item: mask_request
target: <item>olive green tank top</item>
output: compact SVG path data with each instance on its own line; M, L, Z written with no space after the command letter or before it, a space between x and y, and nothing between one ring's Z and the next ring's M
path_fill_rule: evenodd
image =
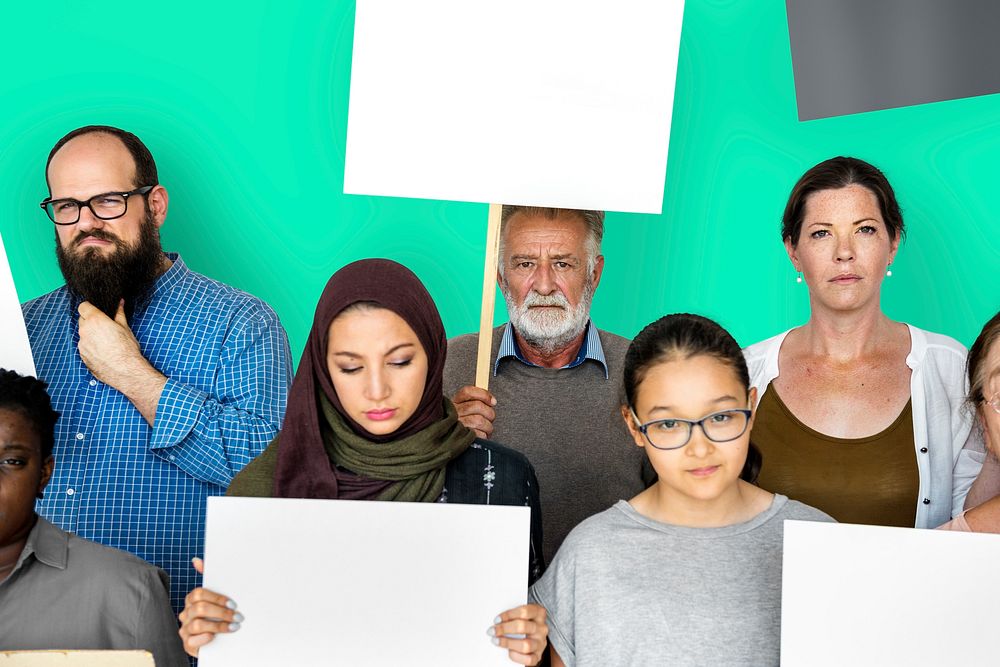
M893 526L913 527L916 517L919 483L912 422L912 400L908 402L894 422L882 432L865 438L849 439L832 437L809 428L792 414L773 387L769 385L759 403L750 439L762 452L763 461L758 483L761 488L784 495L826 512L840 522Z

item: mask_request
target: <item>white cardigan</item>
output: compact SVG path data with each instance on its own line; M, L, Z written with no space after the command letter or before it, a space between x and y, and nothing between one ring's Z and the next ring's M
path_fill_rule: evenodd
M952 338L908 325L912 347L905 363L911 370L911 393L914 440L919 476L919 487L915 528L935 528L961 513L965 498L982 465L985 455L985 447L978 429L973 428L973 415L966 406L967 382L965 374L967 349ZM770 382L779 375L778 358L781 345L789 331L747 347L744 352L749 369L751 385L757 388L759 401Z

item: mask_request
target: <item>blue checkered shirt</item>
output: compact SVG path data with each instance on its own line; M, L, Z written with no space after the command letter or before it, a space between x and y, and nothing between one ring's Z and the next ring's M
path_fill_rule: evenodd
M589 359L598 362L603 368L607 380L609 376L607 363L601 342L596 328L589 319L586 325L586 334L576 357L573 361L561 368L574 368ZM494 365L494 377L498 373L501 360L508 358L514 358L523 363L530 366L537 366L525 358L518 345L511 325L508 321L505 327L501 338L501 342Z
M168 379L158 403L153 428L123 394L95 379L79 356L78 303L64 287L23 304L22 308L39 378L48 382L54 408L62 413L56 425L55 471L36 510L63 529L103 544L129 551L169 572L172 604L179 611L187 592L201 583L189 560L202 554L206 497L223 494L233 476L259 454L278 431L285 411L291 364L287 337L274 311L259 299L189 270L178 256L170 253L174 265L156 281L148 304L138 306L129 323L145 358Z

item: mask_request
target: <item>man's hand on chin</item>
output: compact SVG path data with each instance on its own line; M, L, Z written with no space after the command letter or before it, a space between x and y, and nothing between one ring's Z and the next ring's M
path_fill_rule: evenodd
M157 371L143 356L138 343L129 326L124 311L124 301L121 300L115 318L111 319L102 311L85 300L78 308L80 341L78 347L81 358L96 379L120 391L138 408L151 426L154 420L157 404L167 378Z

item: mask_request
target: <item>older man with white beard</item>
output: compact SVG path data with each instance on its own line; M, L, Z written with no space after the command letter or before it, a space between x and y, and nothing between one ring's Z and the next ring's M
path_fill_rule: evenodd
M589 317L591 301L603 272L604 258L600 253L604 214L600 211L504 206L497 280L506 300L510 322L494 330L491 363L491 393L473 386L479 335L463 335L449 341L444 390L452 397L462 422L481 437L490 438L524 453L535 467L540 487L544 537L543 554L548 563L570 530L582 520L640 492L648 475L642 450L634 445L619 414L622 401L622 370L629 340L595 328ZM491 469L483 470L483 483L488 485L505 471Z

